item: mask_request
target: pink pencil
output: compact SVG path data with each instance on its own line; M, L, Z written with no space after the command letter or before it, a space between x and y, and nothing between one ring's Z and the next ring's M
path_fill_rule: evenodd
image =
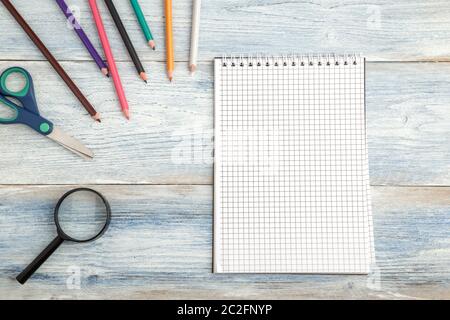
M108 64L109 70L113 80L120 103L124 114L127 119L131 118L130 117L129 112L129 107L117 68L115 61L109 42L103 23L96 1L97 0L89 0L89 2L98 32L102 45Z

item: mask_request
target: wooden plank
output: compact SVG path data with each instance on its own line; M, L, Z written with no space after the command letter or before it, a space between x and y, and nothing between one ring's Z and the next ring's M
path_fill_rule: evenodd
M441 63L409 64L384 64L374 63L368 65L366 76L367 91L367 123L368 131L371 183L375 185L449 185L450 179L450 132L448 107L450 100L450 94L445 88L450 85L450 65Z
M95 70L95 66L85 62L65 62L64 65L87 96L103 115L103 124L94 124L77 101L46 62L0 62L0 70L13 65L19 65L28 69L34 76L38 100L42 113L64 130L87 144L96 154L95 161L85 161L66 151L54 143L37 135L26 127L0 126L0 143L2 151L2 163L0 170L1 184L74 184L113 183L130 184L134 183L153 184L212 184L213 77L211 63L202 63L195 79L181 69L174 84L169 84L164 74L164 64L153 62L151 83L148 87L138 80L130 63L119 63L132 111L132 122L126 122L121 114L112 83ZM448 105L450 100L450 65L442 63L369 63L367 73L367 107L371 181L375 185L450 185L450 144L448 138L450 134Z
M64 63L74 80L102 115L103 120L101 124L94 123L64 84L45 62L41 62L13 63L27 68L34 76L37 98L42 114L47 117L63 130L82 141L95 152L95 161L86 161L63 149L52 141L39 136L24 126L0 126L0 132L2 151L1 182L5 184L76 183L173 183L210 183L212 172L212 84L210 64L200 66L196 81L186 72L180 72L175 84L170 84L164 75L164 66L160 63L153 64L152 73L160 75L151 80L151 84L147 86L137 76L131 64L119 63L123 75L122 79L129 99L131 111L131 121L127 122L121 113L112 82L94 70L95 66L72 62ZM0 70L13 64L0 61Z
M449 231L450 188L373 187L374 229L378 272L368 276L296 275L212 275L212 188L208 186L105 186L94 186L110 200L113 211L112 227L103 238L92 244L64 244L23 288L13 279L46 245L56 235L52 220L53 207L59 197L73 186L0 186L1 211L0 220L0 298L87 298L136 298L140 299L173 298L222 298L226 299L259 298L338 298L450 298L450 237ZM74 274L79 274L80 283L79 287L72 282Z
M450 9L450 2L441 0L431 0L411 1L407 0L389 1L378 0L300 1L249 0L210 0L204 2L202 10L200 60L209 61L212 57L232 52L243 53L271 52L275 53L310 52L365 52L370 60L397 61L449 59L450 51L450 22L447 14ZM15 0L14 4L57 57L63 60L91 60L72 31L68 29L63 16L54 1L41 1L37 7L34 2L26 0ZM143 59L149 61L162 61L164 57L164 19L162 1L143 1L142 5L154 32L158 48L157 52L151 52L147 47L128 1L116 1L125 24ZM0 55L3 59L42 59L41 55L33 46L3 7L0 5L0 25L2 29L2 43ZM191 1L183 0L174 2L174 28L176 44L176 60L187 61L189 54L191 15ZM115 54L119 60L129 59L104 3L99 1ZM79 8L81 23L100 49L99 43L87 1L72 0L68 2Z

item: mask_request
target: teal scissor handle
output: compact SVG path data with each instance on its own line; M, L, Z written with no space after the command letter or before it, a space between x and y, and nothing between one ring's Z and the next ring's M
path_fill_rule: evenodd
M0 124L24 124L30 127L42 135L49 135L53 130L53 124L45 118L41 117L35 97L34 87L32 78L28 71L19 67L12 67L4 71L0 77L0 106L6 107L11 109L13 113L10 117L4 118L0 117ZM25 86L21 89L15 92L7 87L7 78L14 73L18 73L24 76L25 80ZM13 98L18 100L22 106L20 106L7 98Z

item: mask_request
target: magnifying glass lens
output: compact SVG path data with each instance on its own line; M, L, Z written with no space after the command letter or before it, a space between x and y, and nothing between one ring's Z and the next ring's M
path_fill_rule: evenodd
M108 213L106 205L100 196L94 192L84 190L73 193L67 196L60 205L58 212L58 219L61 230L68 236L78 241L86 241L96 237L101 232L108 220Z

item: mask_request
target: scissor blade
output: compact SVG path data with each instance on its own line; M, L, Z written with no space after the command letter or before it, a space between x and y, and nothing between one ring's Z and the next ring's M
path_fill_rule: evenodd
M62 131L58 128L54 126L52 133L46 136L64 147L78 155L84 158L91 159L95 156L92 151L86 147L80 142L74 138L69 136Z

